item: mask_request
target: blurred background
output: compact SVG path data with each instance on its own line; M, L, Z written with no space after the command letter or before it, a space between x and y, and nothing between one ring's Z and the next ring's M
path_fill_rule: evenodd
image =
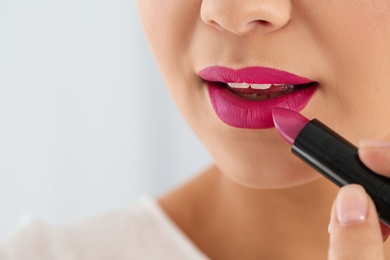
M171 100L156 66L143 33L134 0L0 0L0 239L16 227L23 216L33 215L51 224L60 224L116 207L124 206L145 195L156 196L189 179L211 161L208 154L182 119Z

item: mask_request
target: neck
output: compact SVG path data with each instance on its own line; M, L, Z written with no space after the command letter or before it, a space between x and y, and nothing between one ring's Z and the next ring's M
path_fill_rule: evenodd
M306 185L285 189L260 190L244 187L229 180L214 167L182 188L161 199L161 205L184 232L210 257L214 259L321 259L319 255L326 257L328 242L327 226L329 221L330 208L338 188L323 177Z

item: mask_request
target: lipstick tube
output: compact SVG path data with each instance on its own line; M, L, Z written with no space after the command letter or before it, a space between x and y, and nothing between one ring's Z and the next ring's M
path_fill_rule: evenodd
M380 175L372 171L362 163L358 156L358 148L334 131L316 119L309 121L297 112L286 109L279 108L275 108L273 112L275 126L281 136L292 145L292 153L307 163L328 179L340 187L349 184L358 184L362 185L375 203L380 219L390 227L390 179Z

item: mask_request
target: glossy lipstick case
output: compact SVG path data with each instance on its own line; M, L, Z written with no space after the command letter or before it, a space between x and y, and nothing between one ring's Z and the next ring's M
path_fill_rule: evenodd
M364 165L360 160L358 156L357 147L328 127L316 119L309 121L297 112L281 108L274 108L273 115L276 128L283 138L292 145L292 152L327 178L340 187L349 184L358 184L362 185L373 200L376 206L380 219L390 227L390 179L377 174Z

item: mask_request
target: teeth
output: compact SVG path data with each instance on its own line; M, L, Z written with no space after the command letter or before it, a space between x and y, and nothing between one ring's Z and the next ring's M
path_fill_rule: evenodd
M258 89L265 90L271 88L272 84L258 84L240 83L228 83L228 84L231 88L244 89L245 89L250 87L254 89Z
M281 88L281 90L285 91L289 91L293 90L295 86L291 84L258 84L240 83L227 83L231 88L242 89L246 89L250 87L253 89L257 89L264 90L270 89L273 86Z
M263 90L268 89L273 85L271 84L251 84L251 88L256 89L261 89Z
M246 83L228 83L228 85L232 88L240 88L242 89L249 88L250 84Z

